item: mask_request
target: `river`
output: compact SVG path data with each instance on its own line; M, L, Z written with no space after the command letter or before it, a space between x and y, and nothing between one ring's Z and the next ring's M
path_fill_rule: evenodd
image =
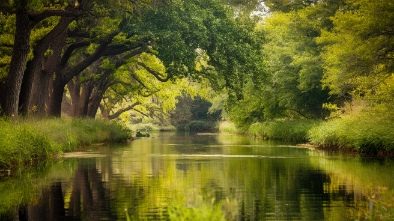
M63 158L55 162L47 162L29 171L14 172L11 176L0 175L0 220L188 220L357 220L394 220L394 160L369 158L336 153L329 153L286 143L274 142L232 135L216 134L157 133L148 138L140 138L129 143L110 146L104 145L96 145L83 152L68 154Z

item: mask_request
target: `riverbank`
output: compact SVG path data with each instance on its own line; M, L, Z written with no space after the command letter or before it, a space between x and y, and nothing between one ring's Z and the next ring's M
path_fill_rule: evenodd
M131 131L127 128L117 123L106 121L90 119L61 119L57 118L49 119L20 119L14 120L16 121L0 119L0 168L5 169L33 164L36 162L56 157L62 153L76 150L81 147L95 143L112 142L119 142L131 138Z
M319 149L332 150L342 150L357 153L368 156L394 156L394 131L392 128L392 121L391 116L371 118L361 115L356 116L349 116L327 120L310 120L306 119L296 120L281 120L252 124L245 130L241 131L233 124L229 122L221 122L219 129L222 132L237 133L264 139L268 139L288 141L296 143L306 143L314 146Z
M387 115L378 115L372 118L372 117L365 115L359 115L357 116L347 116L322 122L308 131L308 137L310 143L317 146L322 149L326 149L347 150L354 151L360 154L370 156L394 156L394 131L392 122L394 122L391 116Z
M322 122L319 120L279 120L267 122L255 123L251 125L247 128L242 130L236 127L237 126L230 122L222 122L219 127L220 132L235 133L255 137L262 139L268 139L275 140L288 141L294 143L304 143L309 141L308 132L311 128L320 124Z

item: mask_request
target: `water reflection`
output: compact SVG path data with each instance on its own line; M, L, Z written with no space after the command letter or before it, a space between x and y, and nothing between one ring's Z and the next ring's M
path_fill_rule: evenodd
M159 134L134 141L130 145L114 147L103 147L91 155L100 157L73 159L66 159L59 164L64 166L76 161L75 166L68 170L69 176L47 176L48 184L38 186L38 192L26 202L0 214L1 220L166 220L190 216L196 220L206 220L208 216L212 220L228 219L234 220L392 220L394 199L393 190L394 164L389 160L378 161L340 155L327 156L321 152L280 143L269 142L242 137L219 135L196 135ZM2 186L6 180L0 183L0 195Z

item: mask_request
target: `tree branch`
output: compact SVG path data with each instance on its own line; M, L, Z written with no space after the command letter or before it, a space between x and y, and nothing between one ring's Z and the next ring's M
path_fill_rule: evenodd
M91 41L82 41L80 42L74 43L69 46L66 50L61 59L60 65L61 67L65 67L66 66L69 59L70 59L73 52L75 50L82 47L86 47L89 46L90 42Z
M113 114L108 116L109 119L114 119L118 117L123 113L130 110L134 109L134 107L141 104L140 102L135 102L135 103L130 105L123 109L119 110Z
M143 87L144 87L144 88L149 90L149 88L138 78L135 74L131 73L130 76L134 79Z
M162 74L152 69L143 63L142 62L138 62L139 63L137 64L141 66L151 74L158 80L162 82L166 82L170 79L170 75L166 75L168 76L164 78L162 78Z
M47 9L41 12L37 12L35 11L29 13L29 18L31 22L32 27L33 26L45 19L53 16L68 17L77 17L83 14L84 13L80 10L75 9L73 6L68 5L65 9Z

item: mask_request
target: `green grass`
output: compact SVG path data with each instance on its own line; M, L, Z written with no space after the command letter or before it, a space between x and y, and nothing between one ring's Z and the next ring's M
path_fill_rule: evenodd
M245 130L241 131L234 126L234 124L227 122L221 124L220 129L221 132L239 133L260 138L296 142L308 142L320 148L333 150L340 149L353 150L359 153L369 155L394 155L394 130L393 128L394 116L389 113L381 113L379 114L365 111L357 114L349 115L325 121L321 120L309 120L305 119L297 120L279 120L252 124Z
M354 149L360 153L373 154L378 154L381 152L390 152L394 151L394 131L391 116L374 116L366 114L362 114L354 116L349 116L330 120L313 127L309 132L310 143L324 148L337 149Z
M90 119L57 119L19 119L15 121L0 119L0 168L7 168L16 166L27 165L35 162L54 157L64 152L72 151L84 145L89 145L95 143L121 141L131 137L131 131L116 123L109 122Z
M249 127L245 133L251 136L260 137L264 139L280 140L284 141L299 142L304 142L308 141L308 131L314 126L318 124L321 120L314 120L302 119L300 120L281 120L258 123L253 124Z

